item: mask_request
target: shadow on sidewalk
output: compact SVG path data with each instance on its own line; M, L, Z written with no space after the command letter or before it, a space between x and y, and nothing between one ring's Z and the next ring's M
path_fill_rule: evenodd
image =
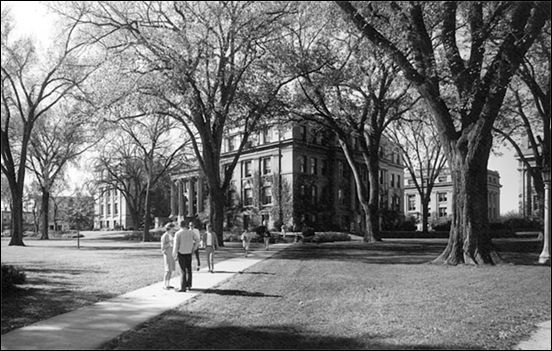
M196 289L192 288L192 291L196 291L201 292L207 294L214 294L226 296L234 296L257 297L274 297L279 298L283 295L272 295L266 294L259 292L251 292L242 290L230 289Z

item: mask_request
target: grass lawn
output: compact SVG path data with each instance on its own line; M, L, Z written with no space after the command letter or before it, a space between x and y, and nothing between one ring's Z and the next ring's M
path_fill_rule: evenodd
M455 349L511 349L534 329L533 325L550 319L551 292L550 267L535 264L543 244L534 240L496 240L496 245L508 264L484 267L431 265L426 263L443 251L445 240L411 239L389 239L379 243L347 242L317 244L307 243L295 245L222 284L204 292L185 304L145 323L105 345L104 349L193 349L197 348L240 349L368 349L372 348ZM132 243L116 241L88 242L79 250L62 241L26 241L27 247L7 247L7 241L2 240L2 263L20 265L27 274L30 284L22 285L17 295L2 298L2 332L132 290L161 280L162 263L157 243ZM240 255L239 243L229 243L229 247L217 253L217 260Z
M1 238L1 262L21 268L27 276L26 284L20 285L14 293L1 298L1 333L4 334L13 329L22 327L93 303L111 298L163 280L163 263L159 243L155 242L148 243L119 240L81 240L78 250L76 240L25 240L25 247L15 246L8 246L9 238ZM216 252L216 260L234 256L236 252L241 252L235 243L235 248L230 247ZM202 265L206 265L205 254L201 252Z
M381 349L511 349L534 329L533 325L550 319L551 292L550 267L535 265L541 244L535 241L503 241L496 243L503 255L511 264L484 267L431 265L426 263L443 250L443 240L391 240L371 245L358 242L315 244L303 244L287 249L271 259L258 264L224 284L198 296L192 301L162 315L104 345L105 349Z

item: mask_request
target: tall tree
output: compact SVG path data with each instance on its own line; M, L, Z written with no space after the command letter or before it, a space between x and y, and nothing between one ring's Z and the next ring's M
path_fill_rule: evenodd
M289 17L290 5L286 3L266 2L127 2L123 3L103 2L81 4L89 13L87 20L97 38L104 38L103 42L115 50L122 50L124 55L131 53L137 57L133 71L147 84L142 85L137 92L157 101L150 112L168 115L181 123L189 134L199 165L206 176L209 195L210 220L221 244L224 213L224 198L240 154L250 135L256 128L261 118L268 117L274 106L276 93L291 79L276 63L274 47L282 36L281 22ZM221 149L223 134L230 128L240 128L242 138L235 157L225 171L220 171Z
M453 264L491 264L502 261L493 247L488 229L487 200L487 166L492 143L492 128L502 104L508 84L531 46L550 17L550 2L448 2L368 3L335 2L336 4L366 38L379 47L401 68L405 77L412 82L429 106L452 172L453 190L453 209L451 230L447 246L442 254L434 262Z
M56 106L46 113L47 118L38 120L30 140L29 151L29 168L33 171L42 192L41 211L42 221L41 239L48 239L50 201L51 189L61 173L63 173L69 162L73 161L91 147L98 141L101 134L98 129L99 123L93 116L92 109L87 107L84 103L75 102L71 105L65 104Z
M12 39L12 22L8 10L2 7L1 30L1 138L2 172L6 177L11 190L13 224L10 245L23 245L23 206L22 202L26 171L28 148L35 125L50 109L71 94L78 94L83 83L94 71L98 65L94 60L82 56L84 44L75 42L80 16L71 24L62 28L64 34L59 37L51 51L45 54L38 53L31 39Z
M446 158L442 150L437 133L436 128L424 118L423 110L419 111L412 111L409 118L395 121L387 134L399 147L401 151L401 156L419 195L421 200L422 232L428 233L429 205L430 199L433 188L438 177L446 162Z
M290 27L289 47L293 47L294 60L289 60L289 54L282 58L295 68L301 76L298 82L299 99L297 99L293 113L333 131L341 148L345 155L356 186L356 196L365 216L364 240L370 242L380 239L380 181L380 159L383 134L391 121L399 118L415 101L408 93L408 86L398 74L397 66L382 59L382 53L354 30L347 30L342 18L334 16L332 4L313 3L308 6L308 16L299 17ZM368 181L364 181L363 176L366 172Z
M165 116L146 116L146 117L118 120L113 133L119 135L106 145L96 160L95 166L98 176L97 184L106 186L102 187L103 192L115 189L121 192L127 203L135 226L144 225L143 241L149 241L149 229L151 225L151 190L163 176L177 167L181 167L185 160L189 139L180 140L179 136L171 133L174 129L174 122Z

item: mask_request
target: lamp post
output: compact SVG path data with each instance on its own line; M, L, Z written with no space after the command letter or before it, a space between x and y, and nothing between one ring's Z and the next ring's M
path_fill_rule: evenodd
M550 166L546 166L543 170L544 192L545 199L544 200L544 240L543 249L539 257L539 264L545 264L550 263L550 199L550 193L551 171Z

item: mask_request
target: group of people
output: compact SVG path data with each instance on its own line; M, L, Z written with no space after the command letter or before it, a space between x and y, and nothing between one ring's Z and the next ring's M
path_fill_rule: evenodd
M265 250L269 250L269 243L271 235L265 221L261 226L257 227L256 234L262 237L265 245ZM252 227L248 230L245 230L241 235L240 239L242 240L242 245L244 249L245 253L245 257L247 257L253 233L252 232Z
M164 289L171 289L170 282L172 273L175 269L175 261L178 261L181 271L180 287L174 290L184 292L191 289L192 285L192 254L195 254L197 261L197 270L200 269L199 247L203 247L206 253L208 268L210 273L214 273L214 252L218 247L218 243L216 235L212 232L211 225L207 223L205 232L201 235L199 229L194 227L194 221L181 221L179 230L175 223L170 222L165 225L166 232L161 236L161 249L164 261Z

